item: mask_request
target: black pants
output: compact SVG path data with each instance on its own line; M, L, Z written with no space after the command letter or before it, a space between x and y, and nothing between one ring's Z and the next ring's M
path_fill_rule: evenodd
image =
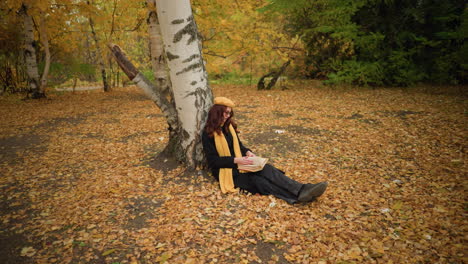
M298 196L303 184L300 183L286 176L284 173L273 166L268 164L266 164L262 171L244 174L249 178L250 183L252 184L253 190L247 190L254 193L259 193L263 195L272 195L285 201L292 204L298 201Z

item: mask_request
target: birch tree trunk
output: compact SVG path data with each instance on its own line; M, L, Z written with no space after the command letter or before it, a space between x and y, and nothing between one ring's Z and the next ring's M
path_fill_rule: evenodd
M95 31L94 24L94 22L90 15L88 18L90 27L91 29L92 36L96 46L96 57L98 61L99 68L100 70L103 83L103 88L105 92L109 92L109 84L108 84L106 72L104 62L100 48L99 44L99 40ZM87 1L87 4L90 5L90 1Z
M109 45L117 62L125 74L153 100L166 117L169 127L169 142L163 153L183 162L190 168L196 168L204 162L204 157L201 142L201 134L204 127L208 112L213 100L212 92L208 85L207 77L201 52L201 46L196 25L193 17L189 0L178 1L173 3L166 1L159 2L154 0L147 0L149 10L148 17L148 23L150 39L151 57L156 81L154 85L143 76L129 60L117 45ZM154 13L154 5L156 1L158 5L158 13ZM162 16L164 21L158 26L158 18ZM170 79L166 72L167 67L170 73ZM161 32L163 32L161 41Z
M164 55L163 43L158 17L156 10L156 0L147 0L148 12L148 16L147 21L150 46L150 52L153 74L154 72L155 81L158 83L154 86L162 90L163 94L169 97L173 98L171 87L171 83L166 69L167 65L166 59Z
M150 56L155 82L155 88L158 89L162 96L169 99L168 100L175 112L175 116L173 117L176 123L170 122L168 120L169 142L163 152L164 154L176 157L176 153L181 153L185 152L180 147L179 125L179 122L175 108L174 97L169 76L167 70L167 59L164 54L164 46L158 17L156 9L156 0L147 0L148 14L147 22L149 38ZM179 160L185 160L184 158L178 157Z
M44 70L42 74L40 88L42 92L44 92L47 85L48 76L50 68L51 58L51 56L49 46L49 41L46 27L45 22L45 16L43 12L41 12L40 17L40 36L41 42L44 48L45 54L45 63Z
M201 47L196 24L192 12L191 6L189 0L170 1L160 0L156 0L158 16L164 44L164 49L168 60L168 64L173 93L179 122L178 140L181 153L176 152L177 158L184 160L187 165L193 168L202 163L203 157L202 147L200 143L201 133L205 123L210 106L211 107L213 98L211 90L208 85L207 77L201 52Z
M23 17L24 31L24 54L28 79L28 85L29 87L28 96L34 99L41 98L45 98L45 93L41 89L38 70L35 47L36 47L36 43L34 39L33 22L32 17L28 13L28 6L24 2L21 8L21 13Z

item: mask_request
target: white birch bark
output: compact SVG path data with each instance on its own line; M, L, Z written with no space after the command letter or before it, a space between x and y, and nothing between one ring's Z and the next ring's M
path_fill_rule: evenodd
M109 91L109 86L107 81L107 77L101 51L99 44L99 41L96 33L94 29L94 23L91 17L89 17L89 22L91 30L92 36L94 40L96 47L96 57L98 61L99 68L100 70L103 83L103 88L105 92Z
M207 114L212 104L212 94L207 82L206 73L199 43L198 33L189 0L170 1L164 0L156 0L157 6L157 11L161 29L170 74L170 78L181 131L179 133L180 137L180 143L184 153L180 153L185 157L186 164L190 167L196 167L201 161L203 156L200 142L200 138L202 130L206 121Z
M29 92L32 98L36 98L45 97L44 93L41 93L40 88L39 76L36 56L35 45L33 22L32 17L28 13L28 6L25 4L23 4L21 11L23 17L24 33L24 55L26 67L28 78Z
M41 42L44 48L45 56L45 63L44 70L42 74L40 88L40 92L44 93L47 85L48 76L50 67L51 60L51 56L49 47L49 43L47 31L45 23L45 16L43 12L41 12L40 17L40 34Z
M158 18L156 10L156 0L147 0L148 12L148 16L147 20L150 48L150 55L152 66L153 71L156 83L156 87L160 89L167 96L173 97L170 95L171 89L171 83L167 71L166 66L167 64L166 59L164 56L163 42Z

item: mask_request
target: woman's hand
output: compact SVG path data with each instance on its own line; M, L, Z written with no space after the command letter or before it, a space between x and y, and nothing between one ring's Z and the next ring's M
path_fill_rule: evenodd
M249 157L245 156L241 158L234 158L234 163L238 164L239 165L252 165L253 163L253 161L248 159L248 158Z
M255 157L256 155L250 151L247 151L246 154L247 157Z

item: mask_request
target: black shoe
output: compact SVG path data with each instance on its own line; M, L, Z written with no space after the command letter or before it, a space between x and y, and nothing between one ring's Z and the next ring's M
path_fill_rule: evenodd
M327 187L328 183L329 182L319 182L321 183L313 184L305 184L300 192L298 197L298 201L303 202L309 202L322 195L325 191Z

